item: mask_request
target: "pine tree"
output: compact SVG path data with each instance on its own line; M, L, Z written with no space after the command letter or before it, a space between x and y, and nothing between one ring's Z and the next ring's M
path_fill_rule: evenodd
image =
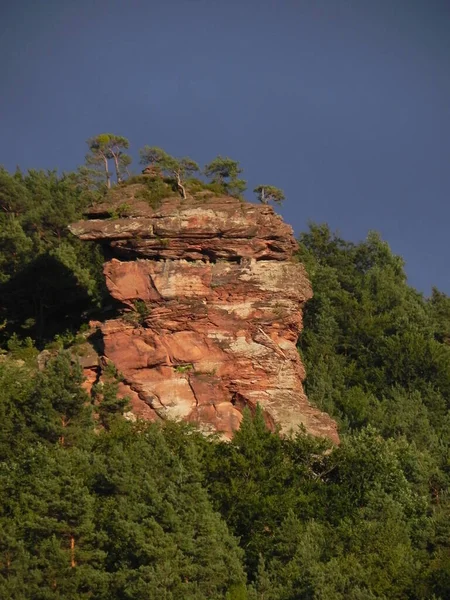
M129 141L124 137L109 133L104 133L89 139L88 144L90 152L86 157L86 162L89 167L102 172L105 178L106 186L109 190L111 186L111 173L109 170L109 161L112 160L116 176L116 182L121 184L127 171L127 168L131 162L130 156L124 152L129 146Z
M142 164L158 169L167 176L175 178L176 185L183 199L187 198L185 183L186 178L199 171L199 167L197 163L191 159L187 157L179 159L172 157L161 148L145 146L140 152Z
M210 177L213 183L223 187L225 192L233 196L240 197L246 189L246 182L238 177L242 173L242 169L239 165L239 162L231 159L227 157L223 157L219 155L215 159L205 166L204 172L207 177Z
M162 434L156 426L138 425L139 435L130 424L117 422L111 429L100 436L95 452L102 460L97 462L94 488L98 498L96 511L98 527L104 539L102 546L107 555L106 567L112 578L115 597L152 598L168 596L178 599L190 597L200 599L221 599L230 586L244 582L239 552L235 541L228 533L225 525L213 511L201 482L201 474L186 452L183 458L175 456L167 445Z

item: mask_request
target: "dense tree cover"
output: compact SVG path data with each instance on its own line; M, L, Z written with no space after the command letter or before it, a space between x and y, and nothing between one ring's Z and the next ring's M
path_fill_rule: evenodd
M370 424L375 425L386 436L404 435L422 448L439 448L443 439L448 439L450 432L450 347L447 337L450 299L435 289L429 301L407 284L401 258L392 254L387 244L373 231L364 243L351 244L332 234L326 226L314 226L300 238L300 258L306 264L313 284L314 298L308 303L305 314L305 328L301 344L309 372L308 393L315 403L340 417L343 427L352 430Z
M449 521L445 498L436 498L429 480L437 470L432 457L402 437L384 438L372 425L344 436L342 446L328 453L326 442L309 438L300 432L284 439L266 429L262 412L246 413L242 426L230 444L204 438L188 425L128 423L117 414L104 430L92 416L98 410L79 387L80 373L67 351L53 358L42 373L33 370L30 356L22 366L11 355L0 364L2 420L0 475L0 595L10 598L153 598L302 599L393 598L404 599L447 598L449 587Z
M312 225L300 238L298 257L305 265L313 284L314 297L307 305L299 348L307 369L306 390L311 400L339 420L342 442L338 449L298 431L287 439L267 430L261 412L247 413L231 444L203 436L190 426L131 423L122 417L127 402L117 397L117 374L113 366L90 398L81 388L82 374L70 349L80 325L106 300L100 268L103 258L98 248L78 241L67 234L66 225L80 217L84 208L103 193L84 170L60 176L53 172L8 173L0 169L0 331L4 354L0 358L0 596L14 600L63 598L283 600L444 600L450 596L450 414L450 298L435 288L429 300L407 285L403 263L374 232L358 245L335 236L326 225ZM37 353L46 343L53 356L38 368ZM191 190L200 183L181 180Z
M60 176L54 171L29 171L26 175L18 170L12 175L0 167L0 340L4 343L13 332L23 338L29 336L40 343L51 340L56 333L60 333L66 329L75 329L80 325L83 312L99 306L104 296L104 285L101 269L103 259L99 246L82 243L68 232L66 225L81 218L83 210L95 200L97 193L87 184L80 173L70 173Z
M109 429L95 433L88 397L80 388L80 373L67 353L61 353L47 365L45 371L34 375L8 360L1 364L3 433L1 442L0 487L0 596L6 598L54 598L207 599L221 598L245 588L245 577L237 541L229 534L226 524L212 508L204 483L197 449L187 433L143 424L131 425L121 420L109 421ZM175 435L184 436L175 453L173 447Z

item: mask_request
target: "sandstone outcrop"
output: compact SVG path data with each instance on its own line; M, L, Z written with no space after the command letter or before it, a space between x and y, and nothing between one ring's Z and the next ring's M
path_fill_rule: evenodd
M107 246L111 257L104 267L107 286L119 309L116 318L96 324L101 332L103 361L111 361L123 375L121 393L130 397L133 415L150 420L174 418L198 423L206 431L218 431L228 439L239 426L244 406L254 409L259 402L270 427L279 427L284 434L302 425L311 433L338 441L336 424L328 415L311 406L304 393L302 383L305 373L295 344L302 327L302 306L312 295L311 286L302 265L293 259L296 243L290 227L268 206L251 204L229 197L200 197L184 201L174 197L163 200L158 208L151 208L146 201L138 199L139 184L122 187L121 194L107 204L90 209L87 220L72 224L70 230L82 240L94 240ZM116 210L120 217L109 217ZM92 366L88 375L92 381Z

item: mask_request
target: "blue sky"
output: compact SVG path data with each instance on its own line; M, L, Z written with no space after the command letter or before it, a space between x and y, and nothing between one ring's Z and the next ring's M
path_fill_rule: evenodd
M0 101L0 163L7 167L73 169L83 162L88 137L108 130L129 138L135 158L144 144L161 146L174 155L188 155L204 165L219 153L240 160L250 189L261 182L283 187L287 200L280 212L298 235L310 220L325 223L351 241L363 240L371 228L378 231L405 260L409 282L428 295L433 284L450 295L449 242L450 204L450 3L446 0L126 0L47 0L40 2L22 0L0 8L0 59L2 71Z

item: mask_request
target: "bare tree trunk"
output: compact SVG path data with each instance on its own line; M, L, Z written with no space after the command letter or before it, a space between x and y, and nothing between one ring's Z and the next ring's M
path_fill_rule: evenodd
M71 568L72 568L76 567L75 552L75 539L73 535L71 535L70 540L70 548L71 564Z
M105 172L107 188L110 189L111 187L111 181L110 174L108 170L108 161L106 156L104 154L103 156L105 168Z
M114 153L116 152L111 151L114 161L115 166L116 176L117 183L121 183L122 181L120 173L119 158L118 154Z
M66 420L65 417L61 417L61 424L63 429L67 427L67 426L70 422L70 419ZM65 444L65 437L64 435L65 434L61 435L58 441L63 447Z
M180 175L178 173L176 174L177 184L178 188L181 193L183 199L186 199L186 192L185 188L182 184Z

